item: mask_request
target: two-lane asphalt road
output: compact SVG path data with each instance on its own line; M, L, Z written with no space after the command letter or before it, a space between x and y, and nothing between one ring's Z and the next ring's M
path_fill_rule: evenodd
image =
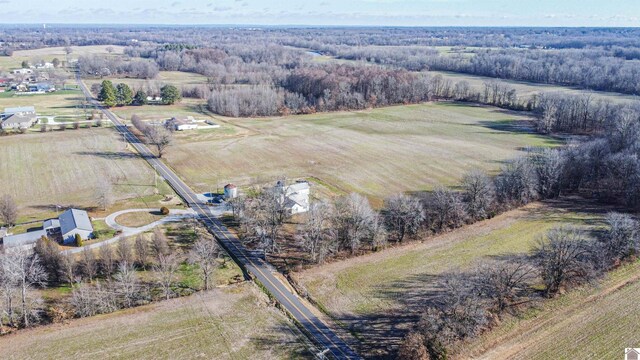
M308 337L336 359L360 359L360 357L321 320L312 311L295 293L291 292L283 280L273 274L270 266L262 259L249 254L237 237L231 233L217 218L211 215L207 206L198 200L195 193L167 166L159 159L110 111L94 100L88 89L82 82L78 74L77 81L88 100L104 113L113 123L118 131L136 150L170 185L179 196L196 212L203 223L223 247L245 272L253 276L298 323L303 329Z

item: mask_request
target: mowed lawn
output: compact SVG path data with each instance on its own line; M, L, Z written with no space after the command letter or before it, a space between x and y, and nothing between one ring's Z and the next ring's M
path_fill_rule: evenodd
M114 199L136 198L154 193L154 174L151 168L139 157L125 147L121 138L112 129L84 129L8 136L0 138L0 152L2 156L0 163L0 184L12 184L4 188L5 192L15 197L22 214L50 209L56 205L90 207L96 205L95 192L102 180L107 178L113 185Z
M427 240L313 268L294 275L298 280L324 309L363 341L363 350L374 356L379 351L386 351L383 347L392 344L398 344L411 323L415 322L420 309L426 304L429 298L437 293L437 285L444 273L468 268L483 259L529 252L537 240L551 228L563 225L572 225L588 228L602 225L602 215L590 206L582 205L571 209L568 202L560 201L544 204L536 203L460 229Z
M302 336L291 322L279 311L267 303L266 297L250 284L244 284L238 287L219 289L186 297L105 315L71 321L66 324L41 327L0 338L3 359L177 359L270 359L303 358L306 350Z
M307 178L341 193L358 192L378 199L395 192L432 190L437 184L457 185L465 172L473 168L481 168L492 172L498 169L502 161L517 156L526 146L551 146L558 143L552 139L532 133L527 127L529 118L523 115L503 111L497 108L473 106L453 103L430 103L418 105L399 106L354 112L342 112L271 118L245 119L222 119L225 125L241 129L238 135L216 138L191 136L186 132L180 135L176 144L167 153L166 160L191 185L203 192L212 184L233 182L239 185L248 185L254 178L271 179L282 175L292 178Z

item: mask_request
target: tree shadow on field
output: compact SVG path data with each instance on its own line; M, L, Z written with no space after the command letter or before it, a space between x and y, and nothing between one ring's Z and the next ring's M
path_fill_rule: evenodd
M275 354L286 350L287 358L296 358L313 359L317 349L311 348L308 340L302 338L304 336L285 324L279 324L270 327L264 330L264 335L250 338L250 342L255 345L256 349L270 353L275 356ZM282 356L284 354L278 354Z
M471 126L481 126L493 130L495 134L506 133L529 134L537 134L531 123L532 122L521 120L498 120L496 121L480 121L476 123L468 124L466 125Z
M333 318L360 340L355 350L368 359L395 359L397 351L404 337L419 320L425 307L437 305L444 294L443 282L445 277L440 275L426 274L418 274L375 288L367 294L376 300L392 304L392 310L374 311L366 314L348 315L337 315Z
M112 151L114 152L106 151L80 151L73 153L77 155L87 156L91 156L105 159L110 160L131 159L135 159L140 158L140 154L122 151Z
M34 210L60 213L72 208L82 210L89 212L93 212L97 210L97 207L93 206L80 206L72 204L62 204L54 204L34 205L29 207Z

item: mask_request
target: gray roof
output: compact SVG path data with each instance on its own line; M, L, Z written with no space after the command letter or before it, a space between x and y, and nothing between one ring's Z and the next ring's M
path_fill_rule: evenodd
M4 109L4 113L5 115L9 115L19 113L26 113L30 112L35 113L35 107L33 106L27 106L25 107L14 107L6 108Z
M15 114L9 116L4 120L3 124L7 125L12 124L18 124L31 123L35 121L36 119L36 115L34 114Z
M21 234L15 235L6 236L2 238L3 242L3 246L6 248L20 246L30 245L36 243L43 236L47 236L47 232L44 230L38 230Z
M92 225L88 215L86 211L82 210L74 209L68 209L59 216L61 232L64 235L76 229L89 231L93 231Z
M60 226L60 221L57 219L50 219L43 222L43 227L45 230L50 229L59 228Z

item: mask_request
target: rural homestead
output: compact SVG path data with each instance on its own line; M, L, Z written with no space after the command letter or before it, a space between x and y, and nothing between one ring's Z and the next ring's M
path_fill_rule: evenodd
M165 0L108 3L30 0L0 4L0 118L0 359L371 359L375 360L554 359L639 359L640 353L640 7L634 1L379 1L363 0L322 2Z

